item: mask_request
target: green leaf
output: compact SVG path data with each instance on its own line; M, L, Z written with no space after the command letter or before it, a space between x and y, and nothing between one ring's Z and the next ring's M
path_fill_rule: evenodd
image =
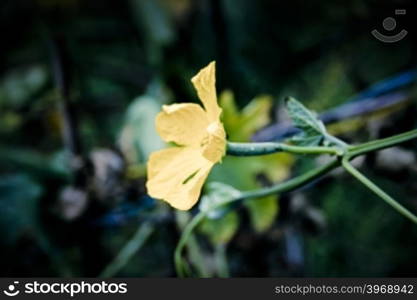
M232 239L236 232L239 226L239 219L237 213L233 211L229 212L221 218L216 220L210 219L205 219L201 225L200 224L200 229L202 233L206 234L210 240L214 244L226 244Z
M310 136L306 135L305 132L303 132L301 133L296 135L292 137L291 137L290 141L294 144L300 146L316 146L320 145L323 141L323 137L322 135L318 135Z
M31 96L40 90L47 83L48 75L46 67L42 65L33 65L22 68L17 68L7 73L0 82L0 106L6 106L13 109L19 109L28 102L32 100Z
M269 123L270 121L269 113L272 106L272 97L265 95L257 96L239 112L234 99L233 93L230 91L224 91L219 98L219 103L223 110L223 122L230 140L237 142L247 142L255 132Z
M229 90L224 90L219 96L219 103L222 109L222 121L225 127L229 129L232 132L228 132L230 139L230 134L234 135L234 129L240 121L240 114L236 105L233 92Z
M316 114L308 109L301 103L292 97L288 97L285 101L286 105L289 115L293 122L296 127L300 129L313 135L324 134L326 130L322 122L317 118Z
M38 152L26 149L18 148L16 146L10 147L4 145L0 145L0 163L19 168L19 170L24 171L37 178L50 178L66 180L71 175L66 163L67 161L66 152L58 152L52 155L45 155Z
M301 103L292 97L288 97L285 101L287 110L289 115L293 122L294 126L302 130L303 132L293 137L291 140L294 144L306 146L319 145L327 134L326 129L322 121L318 119L316 114L308 109Z
M265 231L269 229L272 225L277 215L279 210L278 199L274 194L270 196L257 199L251 199L245 203L248 209L252 225L256 231L260 233Z
M221 208L217 209L216 206L222 204L240 196L241 192L229 185L218 182L208 182L206 189L209 191L202 198L200 202L199 209L202 211L206 211L208 218L217 219L224 215L225 208Z
M119 143L123 153L130 163L133 164L147 161L149 154L155 151L162 149L165 145L157 133L155 125L155 117L160 112L162 104L166 103L168 96L163 87L157 82L153 82L148 88L147 92L143 95L136 98L133 101L129 106L126 113L125 122L119 136Z
M201 231L208 236L212 243L217 244L223 244L229 242L232 237L233 237L239 226L239 219L236 213L232 211L228 212L225 208L216 209L215 206L226 202L239 196L241 192L228 185L217 182L210 182L207 187L209 191L202 199L200 203L200 210L204 211L208 211L207 217L200 226Z

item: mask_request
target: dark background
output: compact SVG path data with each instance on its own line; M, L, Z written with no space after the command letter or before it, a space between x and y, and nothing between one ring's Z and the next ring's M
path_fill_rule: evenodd
M174 276L173 252L179 237L176 214L163 203L149 198L144 189L146 156L162 143L148 130L155 114L162 103L195 101L196 97L189 79L212 59L217 61L217 91L232 89L238 106L242 107L260 93L273 96L274 107L270 114L272 123L281 121L282 97L289 95L296 97L306 105L320 112L339 106L374 84L415 69L417 62L416 1L351 1L154 0L111 1L107 0L3 0L0 4L0 233L0 270L2 276L98 276L144 221L149 220L155 224L155 230L142 248L114 276ZM417 228L343 172L339 172L302 190L280 197L280 209L271 226L261 232L252 229L246 210L237 208L240 222L232 237L219 246L201 233L197 236L210 276L217 276L214 249L227 249L230 276L375 276L416 276ZM402 203L416 212L417 200L415 142L381 155L370 155L360 162L362 170ZM391 81L385 93L389 99L396 92L405 93L397 105L391 106L376 115L364 114L359 126L341 125L341 137L350 142L360 142L412 129L416 127L415 78L397 88ZM406 39L389 45L376 40L369 32L374 29L389 35L382 27L382 20L390 15L397 20L396 34L402 27L408 31ZM295 174L311 168L312 161L302 157L290 170ZM407 16L394 16L396 8L407 9ZM378 95L371 95L368 100L378 106Z

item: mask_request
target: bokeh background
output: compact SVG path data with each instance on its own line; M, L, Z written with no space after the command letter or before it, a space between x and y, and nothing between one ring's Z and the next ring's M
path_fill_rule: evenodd
M217 87L224 112L223 119L230 141L281 140L292 132L282 107L283 97L291 95L318 112L329 124L329 130L349 142L357 143L413 129L417 126L415 85L417 60L416 4L413 0L377 1L168 0L3 0L0 4L1 49L0 64L0 276L109 276L174 277L173 253L183 226L194 212L180 213L146 195L146 161L149 153L164 146L154 130L154 118L163 103L198 101L189 79L212 60L217 60ZM325 178L291 193L247 201L205 221L198 229L186 252L194 276L268 277L273 276L417 276L417 227L394 211L344 171L336 171ZM324 160L280 154L258 158L228 158L211 173L207 186L216 181L241 190L259 188L304 172ZM354 161L361 170L412 211L417 212L416 141ZM370 33L374 28L385 34L394 34L405 28L409 33L402 41L391 44L379 42ZM398 20L396 29L388 33L382 26L382 20L391 16ZM221 192L206 188L205 197L221 197ZM395 16L394 10L407 9L407 15Z

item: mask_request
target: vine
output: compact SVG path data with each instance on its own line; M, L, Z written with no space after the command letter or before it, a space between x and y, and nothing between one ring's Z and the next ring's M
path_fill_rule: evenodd
M182 253L195 229L209 213L229 204L251 198L292 191L309 183L318 178L327 174L335 168L342 167L350 174L397 211L412 222L417 224L417 218L414 214L385 192L358 170L350 162L356 157L397 145L417 138L417 130L413 130L386 138L355 145L350 145L329 134L321 121L313 113L296 100L292 98L287 98L286 105L288 112L295 126L302 132L293 137L286 143L241 143L227 142L227 155L238 156L243 156L265 155L278 152L286 152L299 155L330 155L335 158L328 163L279 184L255 190L240 192L237 196L207 205L196 214L185 227L175 250L174 258L176 270L179 276L183 277L187 275L190 269L183 258Z

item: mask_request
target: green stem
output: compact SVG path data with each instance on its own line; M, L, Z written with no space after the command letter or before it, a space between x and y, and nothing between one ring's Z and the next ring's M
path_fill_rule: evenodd
M195 267L198 274L198 276L205 278L210 276L210 273L207 267L202 250L199 246L198 242L194 234L190 236L187 243L187 250L190 261ZM184 230L184 229L191 218L190 212L180 211L176 211L176 216L177 224L180 230ZM182 265L185 274L191 274L189 266L184 260Z
M338 162L336 159L325 165L319 167L299 176L274 186L256 190L241 193L239 197L233 198L213 206L211 210L227 204L233 202L245 199L259 197L277 193L286 192L297 188L328 172L338 166ZM175 251L174 257L175 265L177 273L180 277L184 277L186 275L183 267L182 256L182 252L195 227L203 220L208 212L208 209L203 211L199 211L185 227Z
M235 156L253 156L270 154L278 152L285 152L297 154L323 154L342 155L343 153L340 148L333 147L329 147L317 146L313 147L307 146L295 146L282 143L267 142L263 143L245 143L227 142L227 154Z
M284 182L271 187L267 187L251 191L244 192L238 197L226 202L221 203L221 205L227 204L227 203L250 198L254 198L261 197L276 193L281 193L290 191L295 189L303 185L308 182L317 178L335 168L339 165L337 160L334 160L324 165L309 171L303 174Z
M190 260L195 267L196 267L198 274L198 276L202 278L206 278L210 277L210 273L207 269L204 256L201 248L200 248L196 238L195 235L191 235L189 238L187 245L187 250L189 254Z
M386 138L376 140L358 145L350 147L348 151L349 157L353 158L354 157L371 152L380 150L402 143L417 138L417 129Z
M350 157L355 157L366 153L383 149L417 138L417 129L416 129L398 135L361 144L354 146L349 146L344 142L332 136L326 136L326 139L341 147L341 149L337 147L311 146L295 146L282 143L269 142L261 143L245 143L227 142L227 154L235 156L253 156L270 154L278 152L285 152L297 154L328 154L340 156L344 154L342 149L346 148Z
M350 164L348 156L342 159L342 165L346 170L348 172L362 183L391 206L397 211L404 216L413 222L417 224L417 217L385 192L376 185L360 172Z
M177 274L181 277L185 277L186 273L186 271L183 265L181 254L182 251L191 235L194 228L204 219L206 212L204 211L200 211L199 213L195 215L191 221L187 224L183 231L180 239L175 250L174 257L175 265Z
M222 278L226 278L230 277L229 269L226 252L227 248L227 244L222 243L215 246L215 259L217 267L218 276Z
M148 223L143 223L137 230L131 240L129 240L110 264L106 266L106 267L99 276L106 278L111 277L122 269L129 261L133 256L144 244L148 238L154 230L154 226Z

